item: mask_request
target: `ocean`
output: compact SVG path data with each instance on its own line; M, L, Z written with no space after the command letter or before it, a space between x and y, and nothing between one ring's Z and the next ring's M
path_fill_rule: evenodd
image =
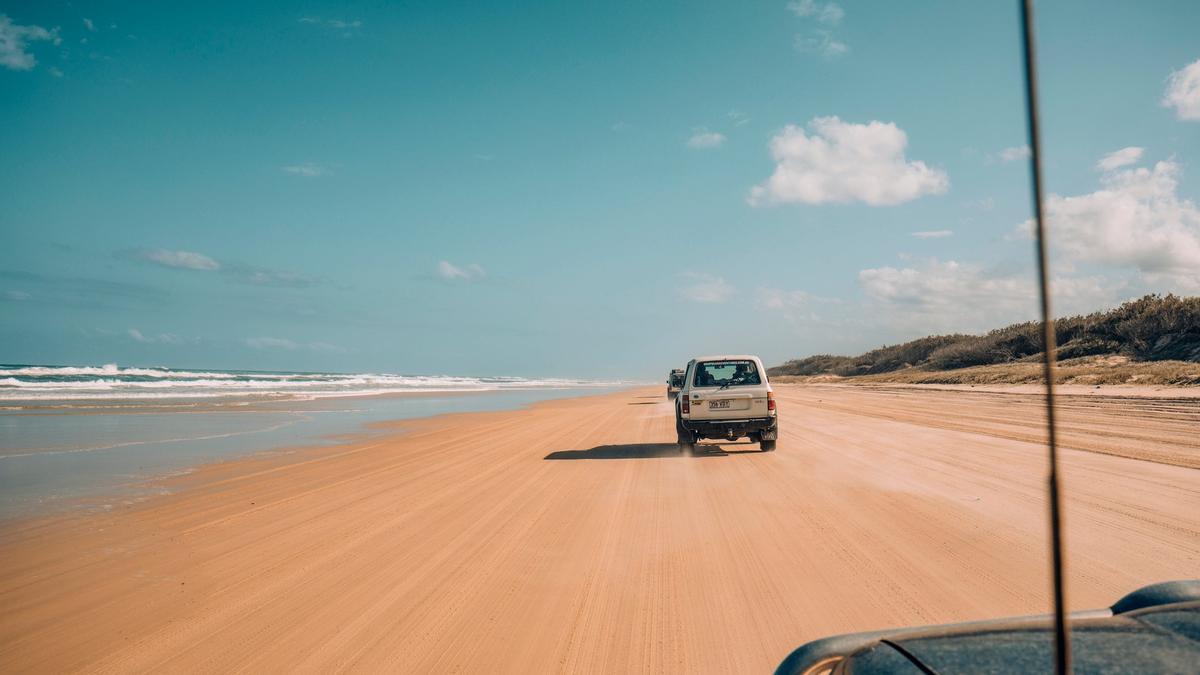
M114 363L100 366L58 366L0 365L0 405L20 401L57 401L185 399L208 399L240 397L308 399L415 392L452 392L579 388L599 386L618 386L622 383L550 378L431 376L363 373L353 374L302 372L175 370L166 368L120 367Z
M111 364L96 366L0 365L0 519L44 514L67 509L108 509L155 494L151 479L191 470L196 465L282 448L333 443L351 434L371 434L370 423L451 413L514 409L544 400L610 391L632 384L620 381L407 375L379 373L346 374L121 367Z

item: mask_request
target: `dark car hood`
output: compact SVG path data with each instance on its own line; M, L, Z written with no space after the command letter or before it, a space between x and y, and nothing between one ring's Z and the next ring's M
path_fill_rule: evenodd
M987 674L992 673L1049 673L1054 671L1054 631L1049 617L1031 617L837 636L806 644L789 655L775 672L779 675L824 672L869 675L883 673ZM1073 672L1082 674L1173 673L1200 673L1200 581L1179 581L1147 587L1127 596L1108 609L1073 614L1070 623Z

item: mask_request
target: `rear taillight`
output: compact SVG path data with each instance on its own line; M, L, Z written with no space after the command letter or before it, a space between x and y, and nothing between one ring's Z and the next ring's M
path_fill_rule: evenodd
M680 399L681 403L681 412L684 414L690 414L690 402L686 397Z
M776 402L773 395L773 392L767 392L767 411L776 411Z

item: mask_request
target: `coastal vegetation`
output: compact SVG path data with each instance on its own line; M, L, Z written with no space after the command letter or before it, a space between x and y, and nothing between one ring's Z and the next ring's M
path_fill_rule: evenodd
M1057 319L1054 325L1063 382L1095 384L1200 384L1200 297L1148 295L1106 311ZM930 336L895 345L884 346L857 356L817 355L789 361L768 371L774 377L836 379L923 383L1019 383L1040 381L1044 346L1039 322L1023 322L978 335L958 334Z

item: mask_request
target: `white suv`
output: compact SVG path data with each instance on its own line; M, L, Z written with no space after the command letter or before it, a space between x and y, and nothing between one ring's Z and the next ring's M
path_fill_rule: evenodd
M677 438L682 452L693 452L697 441L704 438L730 440L746 437L758 443L763 451L774 451L778 435L778 425L776 403L761 360L754 355L720 355L699 357L689 361L685 373L683 387L676 401L676 420Z

